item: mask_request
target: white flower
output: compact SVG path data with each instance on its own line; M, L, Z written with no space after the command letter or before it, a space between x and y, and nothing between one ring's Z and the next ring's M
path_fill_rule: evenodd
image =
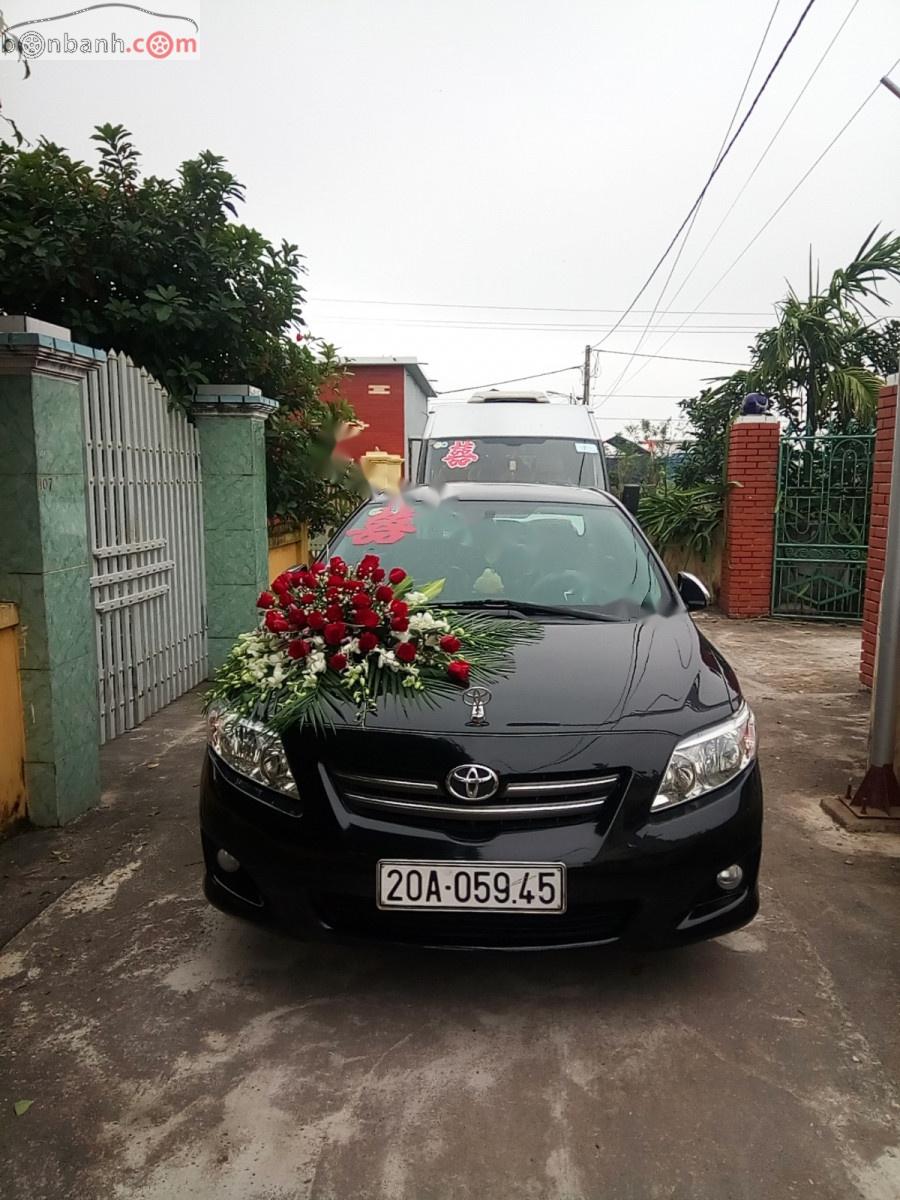
M326 669L326 659L324 653L319 651L315 651L308 656L309 671L315 675L323 673Z
M411 591L406 595L405 600L411 607L421 605L428 602L428 598L426 594L418 591Z

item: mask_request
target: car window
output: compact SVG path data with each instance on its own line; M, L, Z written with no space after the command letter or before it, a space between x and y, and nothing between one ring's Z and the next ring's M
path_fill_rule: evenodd
M447 500L437 504L399 500L391 504L375 503L362 507L329 550L354 563L367 553L379 554L386 566L400 566L419 583L445 578L442 600L457 602L495 597L536 603L586 607L628 620L671 608L672 596L639 529L614 505L549 504Z
M603 486L602 460L598 443L591 439L534 438L495 437L440 439L427 443L423 480L433 486L454 482L476 482L541 483L559 486Z

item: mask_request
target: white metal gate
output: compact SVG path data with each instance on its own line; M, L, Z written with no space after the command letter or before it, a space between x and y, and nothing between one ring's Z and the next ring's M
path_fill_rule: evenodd
M87 377L84 399L89 518L93 558L92 588L97 642L101 741L106 742L138 724L206 677L206 623L200 466L197 432L181 411L169 408L168 395L159 383L127 357L110 352L105 366Z

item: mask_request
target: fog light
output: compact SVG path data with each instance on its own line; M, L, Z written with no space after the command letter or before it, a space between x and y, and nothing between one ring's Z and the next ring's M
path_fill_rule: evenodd
M739 887L743 879L743 870L739 865L733 864L722 870L716 875L716 881L719 887L726 891L732 891Z
M236 858L224 849L219 849L216 856L216 861L223 871L230 873L234 873L240 870L240 863Z

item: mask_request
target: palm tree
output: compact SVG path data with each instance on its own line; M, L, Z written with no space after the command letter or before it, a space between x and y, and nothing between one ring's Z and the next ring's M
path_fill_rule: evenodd
M807 433L813 433L832 416L844 424L852 420L866 424L873 420L882 379L870 368L871 356L868 350L875 318L868 305L873 302L887 303L877 290L884 281L900 279L900 238L888 233L876 238L877 228L870 233L847 268L836 270L824 291L810 269L809 296L804 301L790 286L787 297L776 305L778 324L758 335L753 351L753 364L747 378L752 390L762 390L777 400L783 411L804 410Z

